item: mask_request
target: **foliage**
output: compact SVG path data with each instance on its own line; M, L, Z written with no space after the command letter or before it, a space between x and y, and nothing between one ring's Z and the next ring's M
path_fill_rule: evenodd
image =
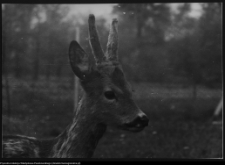
M187 29L186 34L182 38L178 39L173 39L170 44L171 44L170 49L171 57L170 62L174 69L174 73L189 77L189 81L196 83L201 83L206 85L221 81L222 74L221 73L221 60L222 56L221 51L222 46L221 38L222 34L221 27L221 17L220 6L217 4L205 4L203 16L198 20L188 18L184 13L183 16L184 21L183 25L179 25L180 28L184 27Z
M6 63L8 64L4 66L10 66L9 69L10 69L14 68L16 77L20 77L21 75L21 70L24 69L21 65L23 66L24 64L24 55L28 50L28 48L29 26L30 20L31 22L30 16L34 7L36 6L32 5L4 5L3 12L3 18L2 22L3 28L3 38L2 36L3 42L3 62L8 62ZM13 66L12 63L16 63Z
M128 72L128 77L134 80L144 81L159 82L167 81L168 82L174 82L175 77L186 77L188 78L186 83L201 84L206 85L222 81L221 80L221 13L219 4L201 4L203 7L203 14L199 19L190 17L189 14L191 10L191 4L187 3L181 4L178 9L179 13L173 14L169 9L169 4L160 4L150 3L148 4L120 4L114 7L114 13L118 14L121 21L120 27L121 31L121 44L125 46L119 49L122 55L122 61L131 61L127 63L124 62L125 68ZM138 71L140 73L132 77L129 74L130 70L134 73ZM183 83L185 82L185 78L183 78ZM211 13L216 10L218 12Z
M61 65L56 66L59 68L67 62L67 57L63 54L67 54L68 38L70 31L71 30L67 28L73 26L67 22L63 22L62 19L66 16L65 7L60 5L41 5L9 4L5 4L3 10L3 48L4 66L8 66L6 69L10 71L10 73L14 73L17 78L29 75L34 75L34 79L38 79L39 72L42 74L46 72L46 76L48 77L51 71L51 66L61 62ZM46 71L41 70L46 67ZM64 35L61 31L65 31Z
M200 37L200 53L202 58L201 65L201 69L203 77L203 79L208 83L206 84L211 84L215 82L221 82L222 80L222 32L221 7L219 3L214 3L210 4L206 4L204 7L205 11L199 23L199 26L196 33L199 33Z
M33 34L32 39L33 44L34 42L33 48L34 58L33 65L35 74L34 75L34 79L37 79L39 70L42 74L46 72L46 77L53 75L59 76L61 74L62 66L68 62L66 57L67 53L67 49L70 31L69 27L73 26L67 22L63 22L62 20L67 14L69 12L64 10L68 9L59 5L39 5L36 9L36 13L34 18L37 22L32 30ZM43 22L40 20L44 19L40 16L41 13L46 15L45 16L46 21ZM39 68L39 66L40 65L43 67ZM65 33L63 34L63 30Z
M144 3L142 4L119 4L114 7L113 13L119 17L119 40L120 44L119 49L119 57L128 78L137 81L164 82L173 83L175 82L211 85L221 84L221 75L222 71L221 56L221 50L222 46L221 37L222 33L221 24L221 7L219 3L206 3L200 4L202 7L202 15L199 19L188 16L191 10L191 3L180 4L177 13L173 13L169 4L163 3ZM68 6L56 4L52 5L41 5L37 4L33 5L19 4L4 4L3 11L3 69L4 73L8 70L9 74L13 74L17 77L32 76L35 81L44 74L49 80L50 77L73 76L69 66L67 54L69 42L75 38L75 28L80 27L80 43L87 53L92 54L88 41L88 27L87 23L88 15L82 14L78 14L66 19L69 11ZM104 17L98 17L96 22L98 27L99 35L103 50L105 50L108 33L108 25ZM94 57L90 56L93 63Z
M120 5L114 7L114 12L119 14L122 19L128 19L130 23L131 22L134 22L135 34L137 40L137 44L138 46L142 46L144 44L159 44L163 43L164 39L164 34L163 36L164 31L168 25L170 20L169 15L169 8L167 4L145 3L147 4L142 3L144 4L118 4ZM145 39L149 38L147 41Z

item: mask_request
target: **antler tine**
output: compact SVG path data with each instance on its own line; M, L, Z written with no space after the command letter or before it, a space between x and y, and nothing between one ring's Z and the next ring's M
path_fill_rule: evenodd
M112 21L111 25L110 26L110 30L108 40L107 46L107 50L106 55L108 60L111 61L117 61L118 59L117 55L118 45L118 21L115 17Z
M88 22L89 24L89 37L90 37L89 41L92 48L93 53L97 64L102 62L104 59L104 53L101 47L100 42L98 36L97 30L95 24L95 17L92 13L91 15L90 13Z

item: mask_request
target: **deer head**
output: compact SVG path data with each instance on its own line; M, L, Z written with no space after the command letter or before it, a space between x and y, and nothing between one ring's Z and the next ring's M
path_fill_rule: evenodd
M145 114L141 111L135 103L132 98L132 92L131 88L129 84L126 80L121 66L118 61L118 34L117 25L118 21L114 18L110 26L110 30L108 40L106 53L104 53L101 47L97 31L95 24L95 17L91 14L88 21L89 25L89 36L90 42L96 63L96 66L91 66L89 62L89 57L81 47L76 41L72 41L69 48L69 56L70 62L72 69L75 74L80 80L81 85L84 91L84 95L82 99L83 103L79 106L87 106L85 112L78 112L92 117L93 120L122 129L132 131L141 131L144 127L148 125L149 120Z

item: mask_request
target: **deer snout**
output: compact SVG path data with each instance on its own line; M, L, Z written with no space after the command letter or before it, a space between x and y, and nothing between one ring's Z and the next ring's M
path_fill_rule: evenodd
M144 127L148 126L149 120L147 116L145 115L144 115L140 117L138 116L135 120L135 121L137 124L138 125L142 125L140 126Z
M144 127L148 126L149 120L147 116L143 113L142 114L137 116L134 120L130 122L125 124L125 126L128 130L136 132L140 131L144 129Z
M135 118L132 122L126 124L126 126L133 127L146 127L148 124L149 120L147 116L146 115L144 116L139 116Z

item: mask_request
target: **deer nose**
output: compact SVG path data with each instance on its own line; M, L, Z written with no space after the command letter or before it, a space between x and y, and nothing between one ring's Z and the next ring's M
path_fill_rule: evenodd
M134 121L136 124L136 126L144 127L148 126L149 120L147 116L145 115L141 115L143 116L138 116Z
M142 116L138 116L131 122L126 124L126 126L131 127L133 127L142 128L147 126L149 121L148 117L145 115L140 115Z

